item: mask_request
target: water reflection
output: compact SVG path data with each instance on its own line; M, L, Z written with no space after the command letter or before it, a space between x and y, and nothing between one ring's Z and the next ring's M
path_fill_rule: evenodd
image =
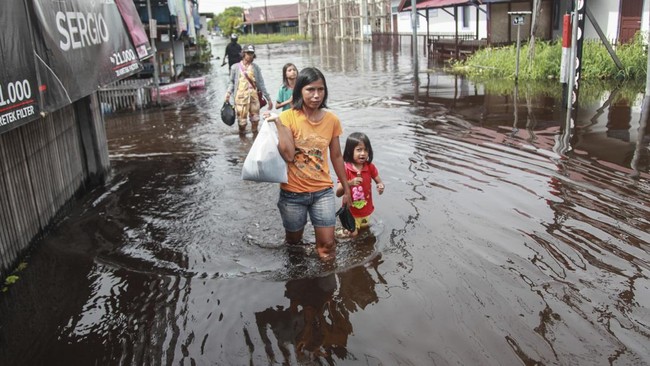
M435 121L440 114L442 124L450 124L463 130L471 128L480 130L484 128L484 137L503 144L504 135L496 134L490 131L509 131L514 143L521 145L526 145L519 141L524 140L536 148L552 151L559 156L576 153L579 157L586 155L622 167L630 167L632 157L637 146L636 140L643 141L644 132L633 127L632 120L636 118L641 119L639 101L630 102L617 87L602 93L599 103L584 103L572 114L562 107L559 100L548 95L533 93L531 85L521 84L515 85L510 93L500 94L487 93L484 86L473 84L461 77L434 72L423 87L419 104L426 107L415 112L426 118L432 117ZM511 127L506 127L504 121L511 121ZM647 149L640 149L640 153L647 154ZM413 98L410 94L406 94L404 98ZM627 174L630 170L623 169ZM471 127L465 121L472 123ZM521 121L526 121L524 126Z
M302 363L319 359L328 364L335 364L337 360L344 360L350 357L347 349L348 339L354 331L351 315L379 301L375 286L385 282L378 268L382 257L376 256L364 265L356 265L346 270L341 270L317 277L293 279L286 281L284 295L289 301L288 307L281 306L271 307L255 313L255 317L258 333L270 362L284 364ZM355 251L372 252L376 238L371 234L350 243ZM293 264L299 266L303 258L292 258Z
M287 62L324 69L330 88L330 107L342 119L344 134L364 130L376 144L375 162L386 184L386 193L377 198L373 230L365 237L340 243L335 267L326 267L317 258L292 255L282 245L284 234L277 209L278 185L242 182L241 166L254 138L220 122L219 112L227 81L226 70L216 66L209 73L205 91L169 99L163 108L109 116L106 121L113 174L108 183L83 197L36 247L21 278L0 301L0 359L7 364L408 364L510 365L515 364L648 364L649 211L650 185L647 117L641 111L639 98L622 90L595 91L585 88L580 97L595 96L581 105L574 124L566 128L566 112L556 95L525 84L495 92L492 85L474 83L430 65L415 87L409 45L348 42L320 42L261 46L257 57L271 91L281 83L281 67Z

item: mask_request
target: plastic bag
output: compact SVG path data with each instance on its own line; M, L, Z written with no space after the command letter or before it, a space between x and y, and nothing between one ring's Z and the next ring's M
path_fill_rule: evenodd
M223 122L229 126L233 125L235 121L235 112L231 104L227 101L225 101L221 109L221 118Z
M287 164L279 152L278 147L278 132L275 124L263 121L259 132L252 145L244 162L242 170L242 179L259 182L287 183Z
M346 206L342 206L336 213L337 217L338 216L342 226L347 230L353 233L356 229L356 222L347 205Z

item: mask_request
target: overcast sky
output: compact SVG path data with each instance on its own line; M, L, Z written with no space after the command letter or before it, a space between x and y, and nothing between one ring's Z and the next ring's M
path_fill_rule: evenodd
M199 12L204 13L211 12L217 14L221 13L225 8L235 6L239 6L244 8L251 7L260 7L265 5L265 0L246 0L242 1L224 0L199 0ZM266 0L266 5L294 4L299 2L297 0Z

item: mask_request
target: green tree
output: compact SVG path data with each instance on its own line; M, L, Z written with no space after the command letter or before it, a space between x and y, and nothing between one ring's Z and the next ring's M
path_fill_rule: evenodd
M243 8L235 6L226 8L223 12L216 16L216 20L217 24L225 35L229 35L233 33L240 33L240 29L243 22Z

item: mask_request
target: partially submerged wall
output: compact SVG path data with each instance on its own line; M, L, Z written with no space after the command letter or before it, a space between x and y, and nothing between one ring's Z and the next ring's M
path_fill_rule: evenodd
M7 273L34 240L39 238L71 199L81 190L103 182L109 170L108 150L103 120L95 93L46 116L0 135L0 278L4 278Z

